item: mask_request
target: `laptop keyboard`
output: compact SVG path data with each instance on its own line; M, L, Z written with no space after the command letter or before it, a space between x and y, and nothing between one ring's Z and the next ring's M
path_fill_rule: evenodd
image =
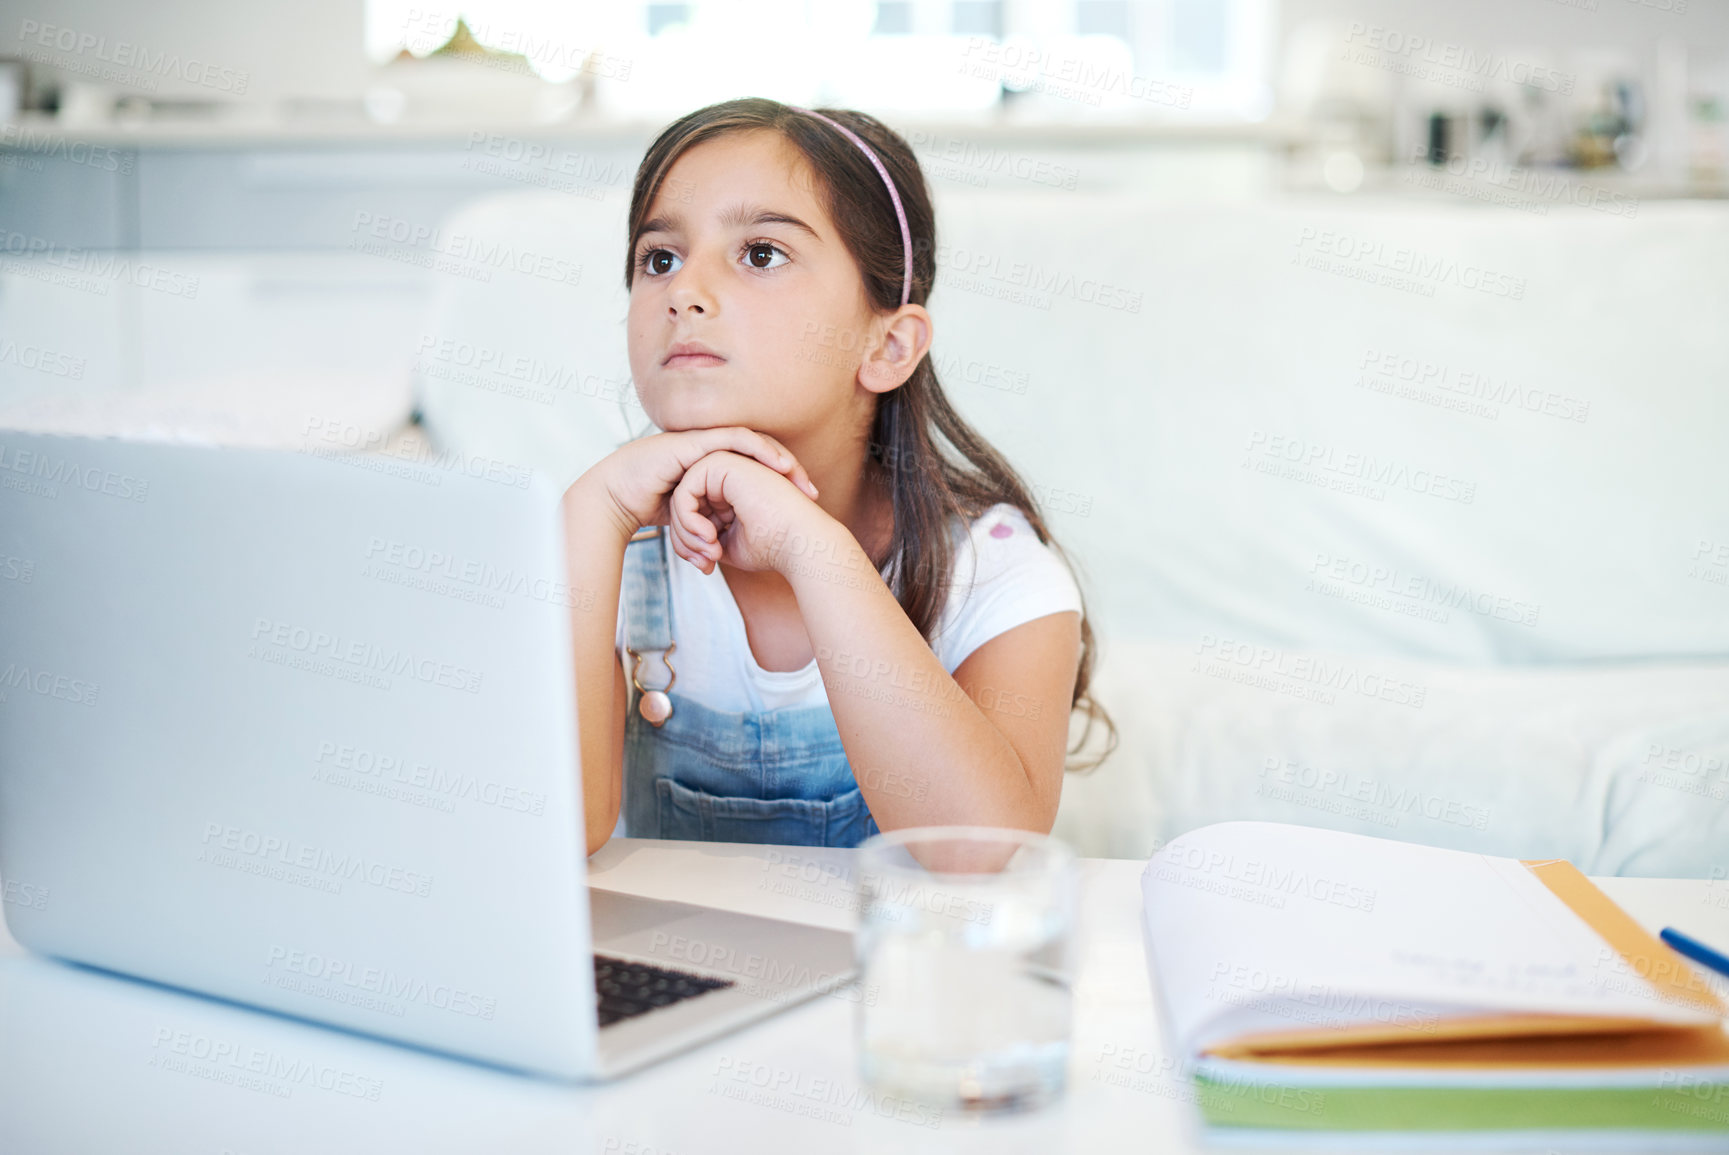
M599 1023L601 1027L715 990L734 986L733 981L706 977L595 954L594 967Z

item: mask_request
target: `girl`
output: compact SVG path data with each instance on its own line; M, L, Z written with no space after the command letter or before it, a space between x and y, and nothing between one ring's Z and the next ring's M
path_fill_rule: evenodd
M1049 832L1058 805L1071 710L1103 721L1114 749L1115 725L1087 695L1094 648L1080 591L1025 485L1011 467L949 407L930 361L933 322L924 305L935 278L934 214L918 162L902 138L869 115L740 98L701 109L671 124L650 147L637 173L629 211L628 352L639 401L661 432L629 442L579 477L564 496L571 587L596 590L591 611L573 613L584 796L590 854L621 826L631 836L850 847L882 828L973 823Z

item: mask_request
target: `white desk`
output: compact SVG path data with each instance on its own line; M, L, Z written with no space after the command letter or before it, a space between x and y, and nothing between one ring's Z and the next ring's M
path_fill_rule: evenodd
M945 1112L934 1129L876 1115L849 1095L750 1101L751 1081L836 1079L848 1091L860 1090L854 1070L853 1003L843 995L824 996L612 1085L573 1086L527 1078L31 957L0 931L0 1151L16 1155L186 1153L357 1152L633 1153L637 1155L848 1151L1176 1153L1198 1150L1190 1091L1163 1060L1139 933L1139 861L1084 860L1076 1014L1068 1095L1058 1104L1031 1115L985 1120ZM851 930L845 887L821 882L823 865L837 871L853 852L616 838L593 858L594 885ZM311 1081L240 1087L162 1064L161 1033L181 1031L239 1048L263 1047L283 1064L306 1063L342 1076L342 1085L323 1090ZM1671 921L1717 941L1729 941L1729 884L1700 881L1598 879L1602 888L1651 928Z

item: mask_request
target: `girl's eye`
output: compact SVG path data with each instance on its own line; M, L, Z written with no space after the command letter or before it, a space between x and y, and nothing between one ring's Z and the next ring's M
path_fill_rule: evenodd
M679 261L678 257L669 250L657 248L652 248L645 251L637 262L639 269L651 275L661 275L673 271L677 266L667 266L666 261Z
M777 246L767 242L755 242L746 247L746 258L753 268L764 269L768 268L779 267L779 265L765 263L772 260L772 254L779 253L785 258L786 252Z

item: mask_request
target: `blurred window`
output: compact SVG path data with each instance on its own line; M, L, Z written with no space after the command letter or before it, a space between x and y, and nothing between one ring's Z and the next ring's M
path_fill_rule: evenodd
M1003 5L1002 0L954 0L952 15L952 29L955 34L974 36L984 36L1000 39L1002 35Z
M691 5L686 3L651 3L646 6L647 33L653 37L667 27L684 23L689 19Z
M442 0L364 0L367 48L373 60L389 60L405 50L422 57L449 38L460 15L474 41L486 49L521 52L543 78L565 81L585 59L600 79L598 99L610 112L626 115L675 115L708 102L747 93L800 103L828 103L876 110L988 115L1008 98L1036 114L1064 118L1261 118L1271 107L1270 52L1275 0L690 0L686 2L534 0Z
M1127 42L1131 40L1129 11L1130 5L1129 0L1076 0L1076 31L1084 35L1089 34L1114 35Z
M913 29L913 4L908 0L881 0L876 5L875 21L872 28L872 35L909 35Z

